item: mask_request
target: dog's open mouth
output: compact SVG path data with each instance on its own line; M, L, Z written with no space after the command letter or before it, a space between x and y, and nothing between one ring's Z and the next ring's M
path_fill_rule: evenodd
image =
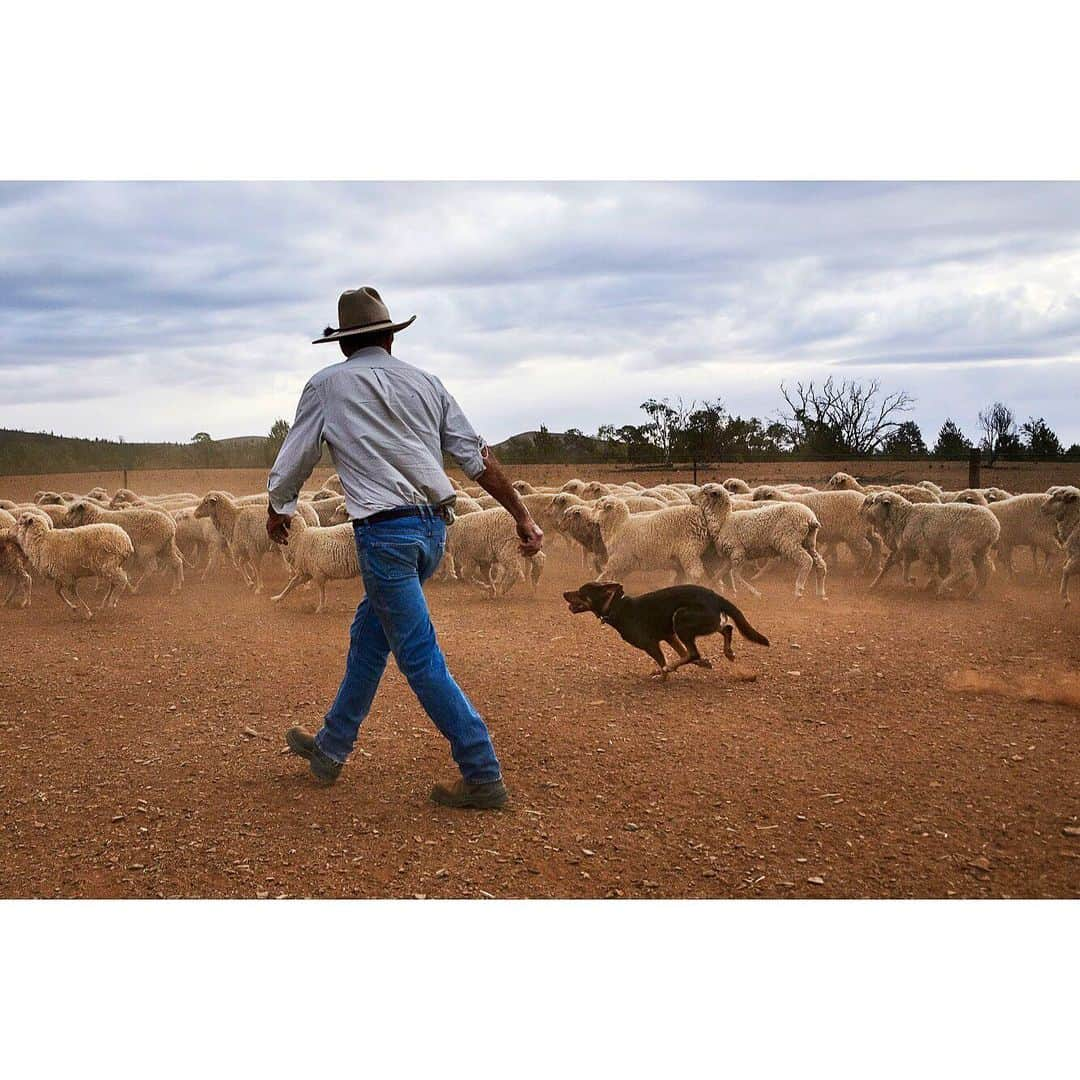
M568 591L563 594L564 600L566 600L569 606L570 612L575 614L590 611L591 607L582 597L578 592Z

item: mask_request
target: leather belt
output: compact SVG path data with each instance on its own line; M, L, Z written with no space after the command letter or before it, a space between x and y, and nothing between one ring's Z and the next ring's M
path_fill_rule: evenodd
M426 506L411 506L394 508L378 512L363 518L353 520L353 524L369 525L410 516L436 516L439 511L435 508Z

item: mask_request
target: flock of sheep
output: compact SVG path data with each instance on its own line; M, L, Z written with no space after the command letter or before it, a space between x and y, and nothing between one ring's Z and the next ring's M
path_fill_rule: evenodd
M1060 593L1067 605L1069 579L1080 574L1080 487L1054 486L1044 493L1015 495L996 487L947 492L931 482L873 487L839 471L820 489L798 484L752 486L735 477L718 484L664 483L647 488L631 480L618 485L574 479L556 488L514 484L547 537L549 550L557 541L580 555L582 566L601 580L625 580L637 572L672 571L676 579L718 583L734 597L740 588L759 596L752 580L779 561L793 567L795 597L801 596L812 573L816 595L824 598L827 566L843 549L874 586L896 564L909 584L914 563L921 563L939 597L966 588L970 596L982 590L998 562L1014 573L1014 552L1029 549L1035 571L1044 574L1061 563ZM94 578L104 588L98 606L114 606L122 592L137 590L149 573L168 572L174 592L183 586L185 566L206 575L217 566L231 566L255 592L263 592L262 560L275 549L266 533L266 493L238 496L222 490L154 496L95 488L85 494L40 491L29 504L0 499L0 581L4 606L27 607L35 574L51 583L70 610L91 619L93 612L78 590L79 579ZM491 597L502 597L518 582L538 583L546 556L522 557L513 520L489 494L455 483L458 493L439 577L477 586ZM339 479L335 475L319 490L302 493L287 545L276 549L290 573L287 585L271 600L281 602L297 587L314 582L323 611L326 581L360 577L357 554Z

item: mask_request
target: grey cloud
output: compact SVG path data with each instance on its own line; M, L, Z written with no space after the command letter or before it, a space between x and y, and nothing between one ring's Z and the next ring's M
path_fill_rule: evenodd
M1056 360L1052 377L1063 381L1080 352L1080 186L1066 184L0 184L0 426L34 422L50 404L96 399L101 428L148 436L188 437L198 418L169 414L178 387L209 391L247 420L252 394L284 382L268 409L290 416L305 373L335 359L335 352L306 344L334 315L336 292L365 281L379 285L394 312L421 316L399 343L402 354L466 385L483 411L477 421L493 439L510 433L535 401L551 427L585 426L595 407L576 400L559 367L574 360L601 374L610 405L600 420L630 420L648 382L656 393L721 396L742 413L763 410L750 401L776 400L775 382L760 388L757 372L776 369L819 376L836 367L906 385L921 366L951 392L980 396L955 408L971 411L1001 388L1055 405L1044 366L1011 384L1001 363ZM935 428L945 407L932 386L917 418ZM983 368L978 383L942 374L947 365ZM1061 436L1080 439L1076 422L1061 409ZM514 387L488 403L484 388L510 379ZM94 435L92 410L72 433Z

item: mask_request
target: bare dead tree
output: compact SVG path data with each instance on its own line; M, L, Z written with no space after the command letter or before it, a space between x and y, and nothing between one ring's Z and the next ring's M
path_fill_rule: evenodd
M983 435L982 444L988 454L988 465L993 466L1002 446L1003 441L1015 437L1016 429L1014 414L1003 402L995 402L979 412L978 419Z
M793 449L807 449L823 455L833 454L867 456L879 450L889 434L902 423L901 415L911 409L915 399L903 391L883 393L877 379L865 384L855 380L835 381L830 375L820 387L812 380L806 384L798 382L792 390L781 383L781 389L788 411L780 418Z

